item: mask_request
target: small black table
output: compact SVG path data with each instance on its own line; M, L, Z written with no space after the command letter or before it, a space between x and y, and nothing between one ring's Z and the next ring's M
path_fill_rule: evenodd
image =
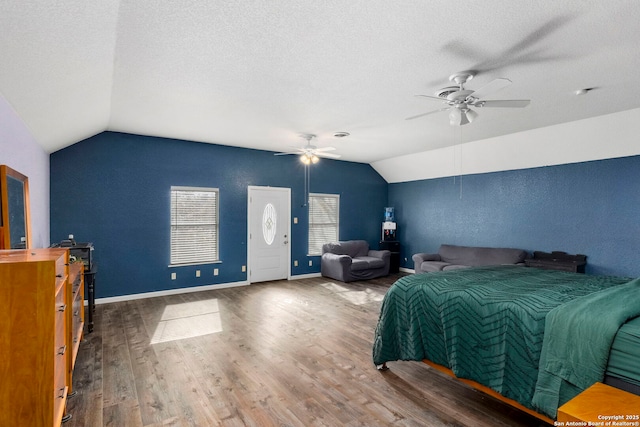
M389 273L398 273L400 265L400 241L391 241L383 240L379 242L379 250L388 250L391 252L390 261L390 268Z
M545 269L565 271L579 273L585 273L586 259L586 255L580 254L573 255L558 251L554 251L550 253L535 251L533 258L524 260L527 267L533 267Z

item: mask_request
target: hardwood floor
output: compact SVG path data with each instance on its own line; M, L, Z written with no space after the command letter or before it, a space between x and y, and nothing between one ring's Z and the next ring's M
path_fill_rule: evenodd
M421 362L391 362L389 371L379 372L372 363L371 346L382 298L390 285L399 275L387 278L347 284L323 278L271 282L240 287L97 305L94 330L82 340L74 377L74 388L78 393L68 401L68 410L73 416L64 427L85 426L146 427L171 426L548 426L541 421L452 379Z

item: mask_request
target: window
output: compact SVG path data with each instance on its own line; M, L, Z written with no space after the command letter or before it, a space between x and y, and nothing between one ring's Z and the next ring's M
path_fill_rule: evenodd
M218 206L219 193L218 189L212 188L179 187L171 186L171 244L170 265L198 264L202 263L215 262L219 260L219 239Z
M339 228L339 195L323 194L309 194L309 242L308 255L322 255L322 244L330 242L335 242L339 240L338 232Z

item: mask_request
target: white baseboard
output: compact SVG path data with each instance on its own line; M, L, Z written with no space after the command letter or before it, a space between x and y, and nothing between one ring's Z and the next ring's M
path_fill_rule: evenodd
M413 274L416 272L414 271L416 270L412 269L402 267L398 269L402 272Z
M301 279L314 278L321 277L321 273L310 273L308 274L303 274L291 276L289 280L297 280Z
M174 289L159 291L125 295L113 297L99 298L95 301L96 305L103 304L149 298L204 291L244 286L251 284L247 281L243 281L241 282L235 282L191 287ZM321 277L321 273L310 273L291 276L288 280L296 280ZM413 270L401 268L400 270L413 274ZM85 299L85 305L89 304Z
M99 298L95 301L96 305L133 300L172 295L196 292L219 289L237 287L250 285L246 280L241 282L235 282L191 287L174 289L152 292L125 295L113 297Z

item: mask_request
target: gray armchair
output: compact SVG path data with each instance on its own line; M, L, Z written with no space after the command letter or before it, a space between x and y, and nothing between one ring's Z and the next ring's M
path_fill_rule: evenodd
M390 251L386 250L369 250L369 246L367 242L363 240L354 240L324 244L322 248L321 267L321 275L341 281L346 282L370 279L389 275L390 263Z

